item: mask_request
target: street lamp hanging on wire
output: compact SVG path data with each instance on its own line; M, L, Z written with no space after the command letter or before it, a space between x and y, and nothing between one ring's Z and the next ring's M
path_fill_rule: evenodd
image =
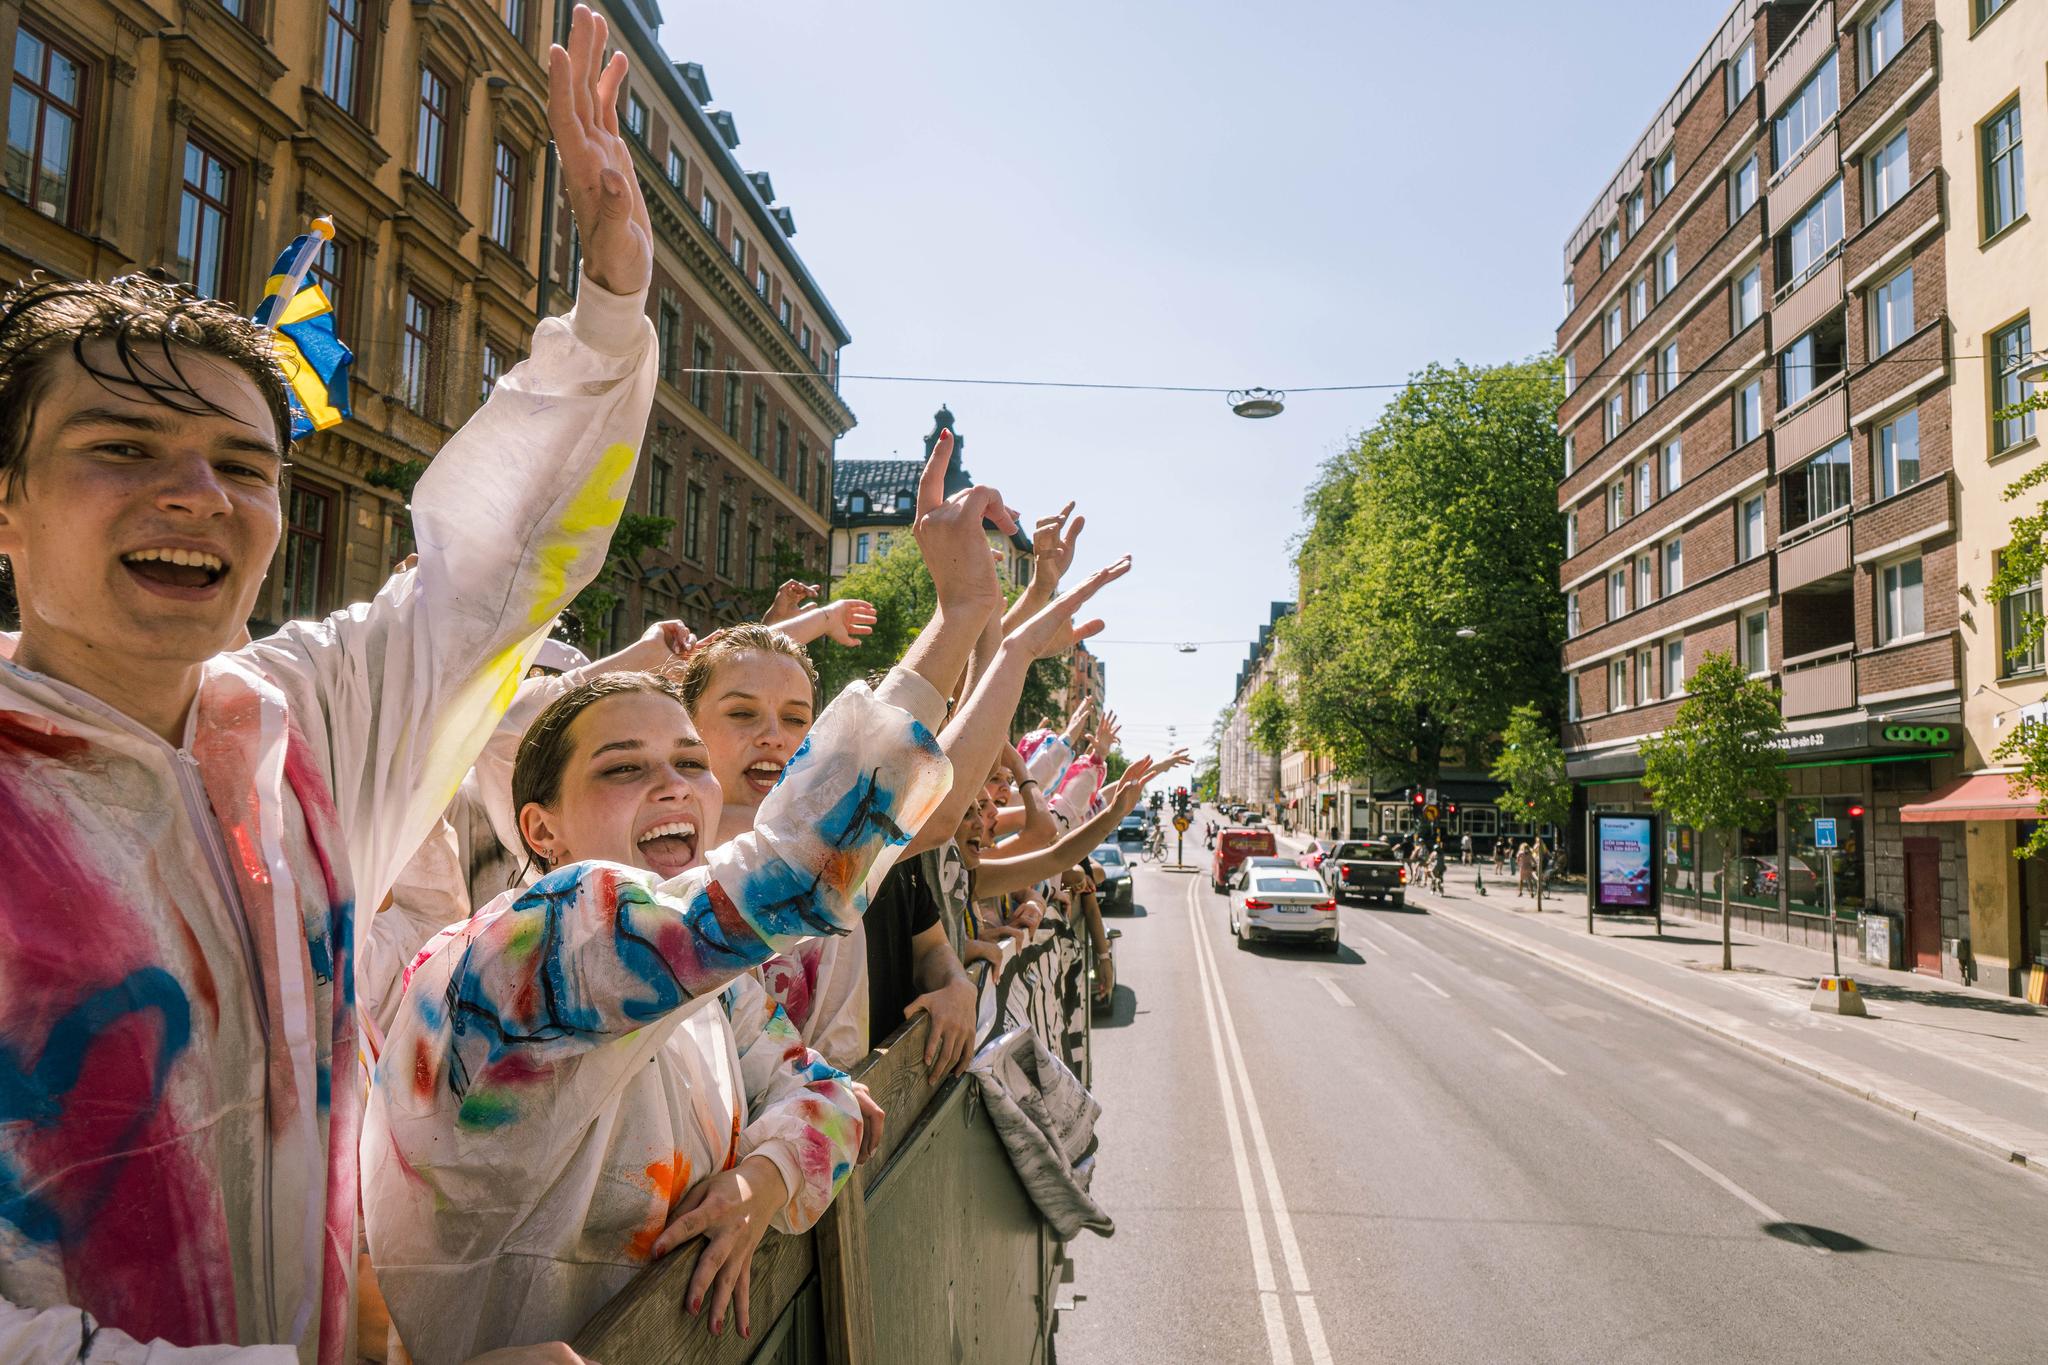
M1236 415L1250 419L1263 419L1279 415L1284 409L1285 392L1261 387L1252 387L1229 392L1227 399Z

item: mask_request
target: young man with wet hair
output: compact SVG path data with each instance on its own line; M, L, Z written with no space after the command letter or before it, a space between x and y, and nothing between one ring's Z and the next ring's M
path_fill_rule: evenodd
M368 601L237 649L277 545L289 426L284 383L264 332L220 306L151 280L31 284L0 299L0 551L11 563L22 621L12 659L0 663L0 1164L0 1361L353 1361L359 1099L352 964L357 916L374 907L433 824L501 713L555 615L601 565L629 483L654 384L652 332L643 315L652 236L615 111L627 63L607 50L605 21L579 5L567 47L550 51L550 124L585 253L576 308L537 327L530 355L436 456L412 503L420 560Z

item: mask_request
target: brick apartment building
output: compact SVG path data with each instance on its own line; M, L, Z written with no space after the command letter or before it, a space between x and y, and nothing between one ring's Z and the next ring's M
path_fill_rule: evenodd
M278 558L257 607L257 630L371 595L410 544L399 474L431 456L528 347L537 317L569 307L576 251L550 163L544 52L567 21L568 0L458 0L412 5L376 0L221 0L173 4L150 0L0 0L0 48L11 55L10 99L0 106L0 279L102 277L157 266L249 312L277 251L317 213L332 215L339 233L313 272L335 303L341 337L354 351L353 418L296 446ZM623 110L657 236L656 278L648 306L661 340L661 380L631 510L678 518L669 548L645 554L604 634L622 639L659 616L685 615L696 626L739 620L781 568L825 572L833 443L855 420L835 390L845 330L788 242L795 224L765 175L740 168L732 115L713 110L702 70L672 63L657 44L653 0L622 0L607 7L615 40L635 62Z
M1568 766L1594 808L1647 808L1637 742L1667 724L1701 655L1719 650L1782 688L1791 793L1773 827L1743 833L1731 889L1744 917L1763 932L1826 941L1812 817L1835 816L1843 830L1836 891L1845 941L1855 938L1854 910L1899 914L1906 965L1960 979L1972 973L1964 830L1957 822L1907 822L1963 771L1964 640L1973 627L1959 577L1960 524L1951 429L1986 407L1976 336L1960 336L1950 318L1948 262L1961 232L1975 253L1976 157L1944 134L1944 67L1975 26L1938 23L1933 0L1739 0L1572 236L1566 251L1566 317L1557 334L1569 392L1558 417L1568 456L1558 501L1566 519ZM1718 900L1720 852L1711 837L1673 830L1665 861L1674 888Z

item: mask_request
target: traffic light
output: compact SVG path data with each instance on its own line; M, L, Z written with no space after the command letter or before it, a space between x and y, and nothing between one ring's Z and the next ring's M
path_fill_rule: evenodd
M1424 793L1417 791L1412 794L1412 803L1417 809L1421 809L1426 803L1426 799Z
M1454 816L1458 813L1458 805L1454 802L1449 802L1446 808L1447 815Z
M1850 819L1860 819L1866 812L1865 807L1859 803L1849 805L1847 813Z

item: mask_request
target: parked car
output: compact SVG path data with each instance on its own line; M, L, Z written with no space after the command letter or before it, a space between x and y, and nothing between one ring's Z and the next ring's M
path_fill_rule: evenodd
M1377 901L1390 903L1396 908L1404 908L1408 871L1392 844L1382 841L1345 841L1335 845L1322 866L1323 880L1337 900Z
M1212 861L1211 878L1213 889L1224 892L1243 861L1252 856L1276 856L1276 846L1271 830L1231 827L1218 832Z
M1106 842L1095 849L1091 856L1103 869L1104 879L1098 891L1101 909L1106 913L1112 910L1130 911L1133 907L1133 881L1131 867L1121 846L1114 842Z
M1247 826L1261 826L1265 824L1265 819L1262 813L1255 810L1245 810L1238 818L1240 824Z
M1240 948L1248 948L1253 938L1311 940L1332 954L1341 948L1337 904L1326 887L1314 876L1297 867L1246 867L1232 878L1229 891L1229 927Z
M1319 872L1329 853L1329 847L1319 840L1313 840L1298 860L1298 864L1305 869Z
M1147 840L1148 831L1142 818L1134 814L1122 819L1113 837L1113 842L1122 847L1143 847Z

